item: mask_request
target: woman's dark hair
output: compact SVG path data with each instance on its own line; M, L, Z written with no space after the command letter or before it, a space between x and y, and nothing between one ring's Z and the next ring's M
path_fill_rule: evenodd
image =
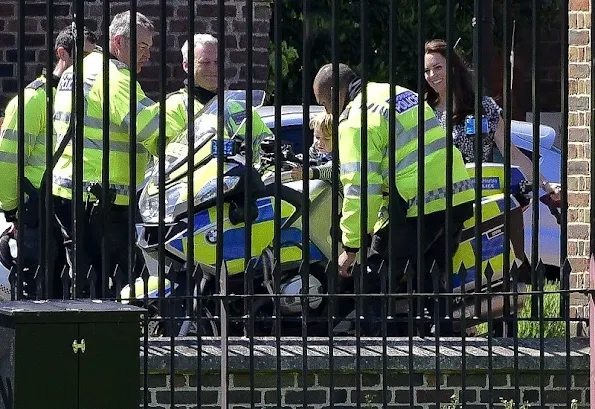
M447 74L449 81L452 85L455 109L453 111L453 119L456 124L463 121L466 116L474 113L474 106L475 94L472 85L472 75L461 55L454 49L452 61L452 71ZM447 45L445 41L441 39L433 39L425 43L425 53L436 53L442 55L446 60L447 54ZM438 93L426 82L427 89L426 94L426 100L430 106L435 107L439 98ZM448 68L444 67L445 71Z

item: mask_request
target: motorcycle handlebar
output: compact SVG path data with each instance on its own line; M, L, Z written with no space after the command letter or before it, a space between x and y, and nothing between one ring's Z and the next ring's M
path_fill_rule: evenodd
M522 194L527 194L532 192L533 190L533 184L527 181L521 181L519 185L519 192Z

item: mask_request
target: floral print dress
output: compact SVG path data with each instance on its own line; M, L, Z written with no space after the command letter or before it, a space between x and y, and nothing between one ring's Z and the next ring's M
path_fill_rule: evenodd
M494 137L502 110L491 97L485 96L482 99L482 104L488 124L488 132L482 135L482 152L483 150L482 162L489 162L493 161L494 143ZM475 145L476 135L468 135L465 130L465 121L453 124L453 144L461 151L464 161L468 163L475 161ZM443 127L446 128L446 111L444 111L434 108L435 115ZM468 115L467 118L473 118L474 115Z

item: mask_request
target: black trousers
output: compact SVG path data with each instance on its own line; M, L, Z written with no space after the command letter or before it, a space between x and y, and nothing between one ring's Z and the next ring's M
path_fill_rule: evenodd
M134 242L130 243L128 231L129 211L127 206L112 205L107 212L107 223L104 219L103 214L94 209L92 203L85 207L83 220L79 220L78 225L82 230L82 242L77 245L79 265L74 266L74 235L72 221L73 201L55 197L55 205L56 217L61 226L71 278L76 277L78 290L76 296L100 298L116 298L116 289L125 286L129 281L129 260L131 250L133 259L133 279L140 276L143 262ZM103 276L103 253L102 244L105 236L105 254L108 260L107 275Z
M388 281L385 287L393 294L399 294L407 291L407 282L402 282L408 263L410 264L409 272L413 273L414 290L424 293L434 292L434 278L430 271L434 262L440 274L438 278L438 293L446 292L446 282L444 274L447 261L445 255L447 234L451 235L451 255L457 250L460 240L464 221L473 216L473 203L466 203L452 208L452 224L453 228L451 232L445 232L446 212L442 211L425 215L424 220L425 247L424 254L424 270L420 272L417 267L418 237L417 218L391 217L390 223L397 223L395 242L392 247L394 264L390 266L392 271L388 271L389 251L389 225L373 235L368 255L368 267L363 289L366 294L381 293L383 279ZM382 300L372 298L364 302L364 315L368 315L367 324L363 324L363 331L369 336L379 336L381 326L379 322ZM439 316L443 318L446 308L446 301L443 297L439 297ZM431 317L434 315L434 301L429 299L424 303ZM445 335L453 330L445 324L441 326L441 334ZM415 274L423 274L421 281L421 289L417 284L418 280Z
M45 226L40 225L38 218L24 218L23 230L17 230L13 232L7 230L0 236L0 242L2 263L6 266L14 266L13 272L16 276L16 262L10 254L9 243L11 239L19 240L20 235L23 240L23 247L18 250L18 257L23 257L23 270L22 280L25 284L26 297L30 299L51 299L62 298L62 284L61 277L66 271L66 257L60 228L54 218L50 220L51 225L48 233ZM42 243L51 243L42 265L41 255ZM49 282L46 293L46 278ZM28 221L35 220L34 224Z

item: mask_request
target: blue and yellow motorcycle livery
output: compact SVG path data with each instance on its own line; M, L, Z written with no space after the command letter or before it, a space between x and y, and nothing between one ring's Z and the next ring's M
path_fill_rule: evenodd
M309 294L306 305L310 333L324 335L328 332L327 311L327 270L333 249L332 224L340 215L332 215L332 186L326 181L310 180L308 216L302 212L302 181L291 181L288 177L292 168L302 166L287 147L282 158L275 158L270 146L275 137L253 109L264 102L264 92L254 90L253 101L246 101L245 91L225 91L223 105L224 142L223 215L223 259L227 277L227 294L243 295L247 278L245 271L245 219L250 216L252 223L251 259L254 264L251 287L259 296L249 302L252 314L256 317L256 334L270 335L274 327L272 320L275 310L274 240L275 230L275 200L281 200L280 261L280 303L283 334L301 333L303 311L300 294ZM150 313L158 319L157 298L190 294L206 296L216 294L217 198L217 147L218 101L215 97L194 118L194 135L181 134L167 145L165 163L165 268L167 276L164 295L159 294L158 266L159 178L157 165L138 200L143 222L137 225L138 245L142 251L149 271L148 292ZM504 193L504 165L487 163L482 165L482 267L479 273L475 271L474 217L466 222L462 241L453 259L454 274L451 280L455 291L475 291L477 273L481 275L482 291L487 290L488 280L484 274L489 261L493 273L489 282L493 290L503 285L504 219L504 194L511 194L510 260L520 265L525 262L522 213L529 201L522 189L524 177L518 169L512 168L511 192ZM186 306L178 301L180 324L173 327L168 325L169 313L162 313L163 321L156 321L149 329L151 335L187 335L198 330L204 335L219 335L215 301L202 298L200 312L195 300L192 307L201 317L199 330L194 327L195 318L185 317ZM244 299L239 297L229 304L230 333L240 335L244 333L244 323L239 319L245 315ZM335 307L336 333L343 333L354 302L343 296ZM244 142L247 112L250 108L253 113L253 158L246 158ZM131 289L127 286L121 292L122 302L143 303L145 283L140 277L135 284L135 300L130 300ZM196 281L185 277L187 253L193 251L195 270L202 272L200 281L188 289L187 284ZM194 224L189 226L187 211L189 170L194 173ZM308 281L305 287L300 272L303 245L309 246L310 261ZM275 160L282 160L282 186L280 198L275 197L273 165ZM462 297L457 302L454 318L473 307L475 302ZM302 243L302 221L305 216L310 217L309 243ZM253 203L244 203L244 188L247 178L251 179ZM188 164L188 137L195 137L194 164ZM407 313L405 304L396 306L396 313ZM188 249L188 234L193 236L194 248ZM498 316L498 301L492 303L494 317ZM462 265L467 269L463 279L459 269ZM469 175L474 175L474 165L468 165ZM339 196L339 210L343 200Z
M275 204L274 186L262 179L270 179L274 153L262 151L263 140L273 140L274 136L255 111L253 117L253 159L246 159L244 141L247 110L263 104L265 92L254 90L252 103L247 105L244 91L225 91L223 104L224 142L223 213L223 259L228 278L228 293L239 294L244 291L245 271L245 217L252 217L251 258L256 261L254 271L254 288L271 294L274 288L273 275L274 208ZM167 229L165 240L167 278L165 282L165 297L186 294L184 273L188 251L193 251L196 268L202 272L202 281L191 291L196 295L210 295L216 291L217 195L217 129L218 101L215 97L195 117L193 138L195 142L194 164L189 167L194 173L194 224L189 227L187 212L188 190L188 135L185 131L167 145L165 163L165 222ZM303 284L297 270L302 260L302 235L298 222L301 217L301 193L283 185L281 204L281 292L287 295L299 295ZM159 174L157 165L139 198L139 207L143 222L137 225L138 245L142 249L150 275L148 282L149 298L153 300L159 299L158 261ZM324 266L328 257L312 240L309 244L312 264L323 263L317 273L313 270L309 277L310 298L309 307L314 310L322 310L323 300L319 295L325 292ZM301 303L299 299L282 298L281 309L284 315L297 316L301 315ZM271 299L256 298L254 302L253 313L271 315ZM135 283L135 303L143 303L145 283L140 277ZM244 202L245 178L250 178L254 201L247 206ZM236 304L231 302L229 314L232 318L244 315L243 300ZM216 305L205 301L202 313L207 318L214 315ZM206 319L202 334L218 334L218 328ZM185 321L175 330L178 335L186 335L190 321ZM132 290L127 285L121 292L122 302L128 302ZM151 334L160 334L165 326L153 325L150 329ZM188 249L188 234L194 235L194 249ZM283 169L287 170L298 165L286 162ZM156 304L152 303L149 310L156 314Z

